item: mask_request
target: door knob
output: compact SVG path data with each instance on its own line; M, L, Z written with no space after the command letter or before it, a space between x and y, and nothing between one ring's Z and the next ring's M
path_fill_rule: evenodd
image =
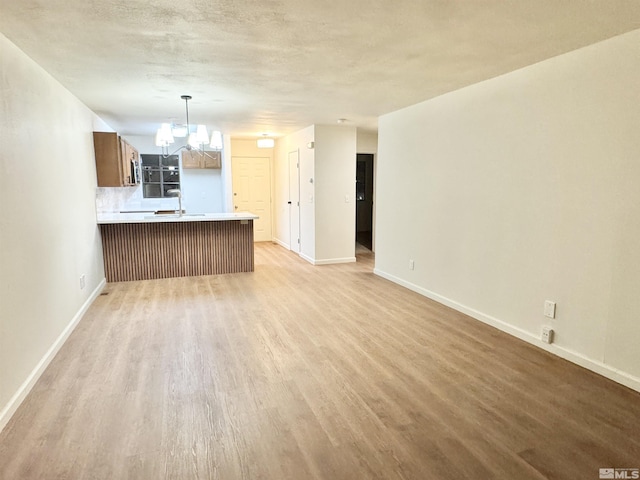
M235 209L239 209L238 208L237 204L236 206L234 206Z

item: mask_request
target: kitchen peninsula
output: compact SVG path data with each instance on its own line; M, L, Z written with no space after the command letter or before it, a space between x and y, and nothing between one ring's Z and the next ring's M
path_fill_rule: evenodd
M233 213L183 214L161 215L141 212L137 213L101 213L97 218L102 237L105 274L108 282L112 282L244 272L254 271L253 220L259 218L253 214L244 212Z

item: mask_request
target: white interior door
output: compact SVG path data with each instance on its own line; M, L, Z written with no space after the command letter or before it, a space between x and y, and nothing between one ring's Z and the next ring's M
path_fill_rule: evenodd
M272 241L271 220L271 187L270 166L269 157L232 157L232 175L234 210L254 213L260 217L254 221L254 241Z
M300 196L299 173L299 152L297 150L289 153L288 157L289 163L289 197L290 237L290 250L300 253L300 208L299 204Z

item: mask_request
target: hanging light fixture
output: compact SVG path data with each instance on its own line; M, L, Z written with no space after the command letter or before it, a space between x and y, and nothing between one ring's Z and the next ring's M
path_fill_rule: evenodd
M218 150L222 150L222 134L218 131L213 132L211 138L211 142L205 125L199 123L196 127L195 132L191 132L189 120L189 115L188 102L193 98L189 95L182 95L181 98L185 101L186 125L171 125L167 123L163 123L156 133L155 141L156 145L162 147L162 155L165 158L178 152L183 149L191 150L195 149L200 150L202 154L212 158L203 148L211 143L211 148ZM187 142L172 153L169 153L169 146L175 142L174 136L182 138L187 137ZM216 142L213 141L215 137Z
M210 143L210 147L214 149L215 150L222 150L223 146L223 142L222 135L220 131L213 131L211 136Z
M204 145L209 145L209 136L205 125L199 124L196 129L196 133L190 133L188 139L188 144L197 149L201 147L204 148Z
M260 148L273 148L275 144L275 142L273 138L266 138L270 135L266 133L264 133L262 138L258 139L257 142L257 147Z
M174 138L172 134L171 126L167 123L163 123L156 133L155 142L156 146L167 147L174 142Z
M171 131L173 136L179 138L183 138L187 137L188 133L187 125L183 124L179 124L173 123L171 126Z

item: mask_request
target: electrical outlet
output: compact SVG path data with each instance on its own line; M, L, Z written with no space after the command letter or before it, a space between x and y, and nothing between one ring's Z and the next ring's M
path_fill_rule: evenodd
M414 270L415 264L414 260L412 259L410 259L409 262L409 268L410 270Z
M548 300L544 302L544 316L554 319L556 314L556 303Z
M85 288L86 284L86 278L85 274L82 274L80 277L80 289L82 290Z
M541 336L541 340L545 343L549 344L553 343L554 335L554 330L549 326L543 326Z

